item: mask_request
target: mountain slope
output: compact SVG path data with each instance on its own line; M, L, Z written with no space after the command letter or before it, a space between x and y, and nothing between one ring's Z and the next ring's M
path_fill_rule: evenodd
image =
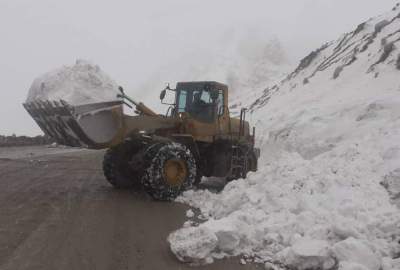
M334 81L340 77L350 77L354 75L367 75L378 77L380 72L384 72L387 66L394 66L400 69L400 53L398 49L400 42L400 33L399 24L400 14L399 7L397 5L392 11L386 14L373 18L366 22L362 23L352 32L345 34L336 41L325 44L320 48L312 52L301 61L298 67L279 84L265 90L262 96L251 105L252 110L264 106L274 92L278 91L281 87L293 89L303 85L302 89L307 89L306 85L312 82L314 86L321 80L323 83L330 82L334 84L339 84ZM342 81L347 78L341 78Z
M172 250L179 259L193 263L207 263L216 258L241 255L244 261L255 261L262 262L272 269L354 269L389 270L400 269L400 213L394 202L400 195L400 67L400 9L398 4L392 11L361 24L352 32L344 35L336 41L326 44L303 59L298 67L280 83L265 90L251 105L252 118L258 129L258 143L262 151L258 172L250 174L247 179L242 179L229 183L221 193L215 194L208 191L188 191L177 200L199 209L206 222L199 224L189 222L181 229L171 234L169 240Z

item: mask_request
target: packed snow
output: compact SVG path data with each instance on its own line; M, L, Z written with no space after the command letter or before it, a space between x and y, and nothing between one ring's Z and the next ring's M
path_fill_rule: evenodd
M252 119L258 130L258 143L262 152L258 172L248 174L247 178L229 182L221 193L214 193L207 190L187 191L176 200L200 210L200 215L208 220L199 224L190 222L168 236L171 250L180 260L194 265L210 263L215 259L233 256L241 256L242 260L264 263L266 269L285 269L400 270L400 212L394 201L400 194L400 69L397 64L400 60L400 9L397 5L391 12L367 21L351 33L343 35L339 40L327 44L303 60L297 69L279 84L269 88L252 105Z
M72 105L77 105L100 102L116 100L118 92L118 85L105 73L100 68L100 67L84 60L77 60L74 66L66 66L47 73L35 79L30 88L26 102L31 102L36 100L40 100L44 101L49 100L56 101L63 100Z

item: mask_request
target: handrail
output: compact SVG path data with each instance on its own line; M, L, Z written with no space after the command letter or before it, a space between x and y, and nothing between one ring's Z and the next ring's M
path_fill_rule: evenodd
M246 110L247 110L246 108L242 108L240 114L239 132L239 138L243 135L244 137L244 128L245 124Z

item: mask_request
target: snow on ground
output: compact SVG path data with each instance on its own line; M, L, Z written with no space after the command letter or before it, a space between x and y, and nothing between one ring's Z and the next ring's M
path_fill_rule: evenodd
M29 91L26 102L30 102L36 100L53 100L57 101L62 100L66 101L72 105L77 105L107 101L117 100L118 89L118 85L106 74L98 66L84 60L77 60L75 66L66 66L47 73L35 79Z
M193 264L211 263L214 259L240 255L245 260L265 263L266 268L277 269L287 267L292 269L389 270L400 269L400 211L392 202L400 193L400 18L400 10L398 6L390 12L361 24L354 32L342 36L338 41L329 43L303 60L298 68L278 85L267 89L252 105L253 119L258 129L258 143L262 151L258 172L248 174L247 179L241 179L231 182L218 195L207 190L187 191L177 200L198 209L207 220L200 224L188 223L168 237L171 249L180 260Z
M65 147L63 146L56 147L52 146L53 147L47 146L42 145L40 146L18 146L4 147L0 147L0 159L24 159L28 158L32 161L36 161L40 158L49 155L60 154L64 154L76 152L81 151L94 151L80 148Z

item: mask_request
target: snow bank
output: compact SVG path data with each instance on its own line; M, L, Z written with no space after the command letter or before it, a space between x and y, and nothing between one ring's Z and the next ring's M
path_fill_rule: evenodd
M278 269L281 264L294 269L387 270L399 269L400 211L392 202L399 192L400 150L400 72L396 67L396 60L400 52L396 46L400 45L400 8L360 25L356 30L329 44L318 51L278 86L268 89L253 105L253 116L259 131L259 141L262 151L258 172L249 174L248 178L230 182L219 195L206 190L188 191L176 200L200 209L207 222L186 226L170 234L168 240L174 253L183 261L198 264L210 262L214 259L239 255L251 261L261 262ZM386 42L394 42L394 49L381 62ZM390 22L383 27L375 27L383 20ZM336 71L339 66L341 70L339 76Z
M71 67L65 66L56 70L47 73L35 79L29 91L26 102L30 102L36 100L53 100L57 101L62 99L73 105L77 105L116 100L118 92L118 85L106 74L98 66L84 60L77 60L75 65Z

